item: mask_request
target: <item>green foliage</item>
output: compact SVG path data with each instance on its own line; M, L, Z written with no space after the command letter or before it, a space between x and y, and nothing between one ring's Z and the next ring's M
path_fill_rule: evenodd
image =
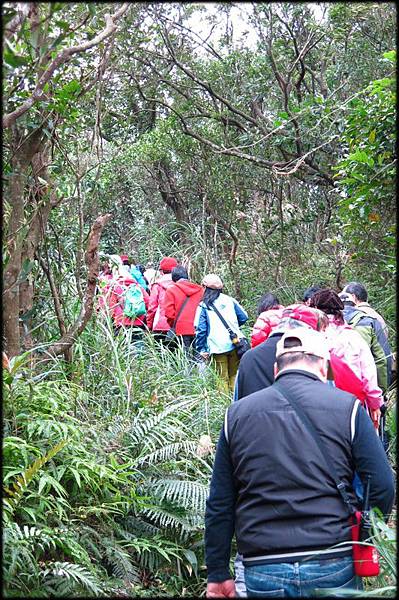
M396 98L394 77L386 77L382 79L372 81L361 96L351 102L351 106L347 118L343 139L347 145L349 153L341 159L335 168L337 172L337 181L342 197L339 203L339 213L345 229L345 234L358 256L376 254L376 234L384 245L384 264L382 268L393 274L395 269L394 251L395 239L395 230L391 221L394 209L396 161L395 154L395 112ZM395 62L395 51L384 54L385 59ZM364 227L370 228L371 236L364 236Z
M205 4L132 4L110 38L88 52L78 53L55 71L40 100L5 133L4 173L7 198L15 189L15 158L23 147L40 127L48 149L39 147L48 165L49 182L29 164L20 197L25 211L17 234L8 236L15 221L14 205L5 202L4 270L12 263L14 243L22 245L23 256L15 285L32 292L31 303L17 323L24 335L31 334L37 351L16 355L4 373L4 471L5 595L79 597L109 595L199 595L203 593L203 513L214 454L201 455L199 439L207 434L215 445L229 397L219 390L219 379L211 367L201 375L181 350L171 353L145 334L143 345L132 341L128 331L114 337L110 316L95 315L74 346L72 364L46 356L46 345L60 336L53 291L38 259L49 265L59 297L67 329L80 313L85 284L84 245L89 226L100 213L113 213L101 239L101 251L129 253L136 262L157 264L163 255L173 255L185 263L196 282L208 271L222 275L226 291L239 299L251 316L245 330L249 335L261 294L272 290L284 305L299 299L309 284L320 283L338 288L348 279L366 283L373 306L385 316L393 345L395 341L394 245L395 81L393 73L396 7L391 3L329 3L322 21L305 3L271 4L247 5L243 13L253 40L229 31L235 7L222 4L210 13ZM4 44L4 112L14 111L29 97L42 72L66 48L94 38L105 24L105 14L118 10L113 3L39 3ZM27 255L29 229L39 215L42 233L34 257ZM191 24L202 17L215 30L208 42L201 43ZM396 434L394 398L388 417L392 451ZM15 17L20 7L7 5L3 15L5 25ZM290 84L284 91L274 72L270 47L279 73ZM41 212L50 198L53 206L48 221ZM281 19L290 26L302 58L298 60L291 34ZM392 578L388 554L386 576ZM269 160L273 168L255 162ZM282 163L289 174L279 174Z
M208 460L197 455L198 440L206 422L216 439L222 416L221 411L212 409L205 388L215 385L213 375L203 378L193 372L191 381L187 376L189 365L183 352L174 359L169 351L161 352L149 343L144 356L137 355L137 348L124 355L130 343L128 337L116 340L106 337L114 345L113 354L115 362L103 373L104 364L97 351L88 361L86 391L78 384L39 370L35 375L27 368L28 354L13 360L5 389L5 429L7 433L4 446L6 551L5 556L5 588L8 596L23 592L28 595L103 595L118 590L122 582L132 590L141 584L147 572L160 571L177 561L188 577L196 577L200 558L191 546L202 536L204 510L211 468ZM108 361L111 355L93 328L86 333L87 353L90 357L90 344L105 349ZM148 388L148 395L133 404L128 395L137 385L137 390ZM154 372L166 371L165 380L170 377L173 389L162 389L162 379L154 382ZM103 335L111 334L103 323Z

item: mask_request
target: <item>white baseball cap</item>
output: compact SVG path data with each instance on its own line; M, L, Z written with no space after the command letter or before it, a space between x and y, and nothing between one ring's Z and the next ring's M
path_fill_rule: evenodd
M300 352L328 360L330 360L330 355L328 345L325 336L321 333L312 329L303 328L299 328L285 333L278 342L276 346L276 359L284 354L292 352ZM287 340L292 340L297 342L293 345L286 346Z

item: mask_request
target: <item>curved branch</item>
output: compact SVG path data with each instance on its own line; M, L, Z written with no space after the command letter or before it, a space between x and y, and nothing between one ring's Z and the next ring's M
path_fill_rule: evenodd
M99 260L98 249L101 236L104 227L111 217L111 214L106 214L98 217L93 224L89 234L85 258L86 265L88 269L87 285L81 308L80 313L75 322L67 332L57 341L50 346L46 351L47 356L56 356L62 354L75 343L77 338L85 328L93 312L94 299L99 269Z
M82 43L78 45L63 49L54 59L40 77L31 96L16 109L10 113L3 116L3 128L8 128L20 117L26 112L38 101L45 97L44 91L44 87L54 74L57 69L62 65L68 62L73 55L84 52L97 45L105 39L115 31L116 25L115 21L119 19L127 10L131 3L124 3L112 16L108 14L105 15L106 26L100 33L91 40Z

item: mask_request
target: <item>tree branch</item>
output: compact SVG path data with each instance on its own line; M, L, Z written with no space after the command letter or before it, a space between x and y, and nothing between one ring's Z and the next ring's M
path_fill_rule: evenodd
M3 116L3 128L7 128L26 112L38 101L44 98L44 87L54 74L55 71L62 65L68 62L74 54L85 52L91 48L97 45L105 39L115 31L116 25L115 21L119 19L127 10L131 3L125 3L111 16L108 14L105 15L106 26L100 33L91 40L82 43L78 45L63 49L60 53L50 64L40 77L31 96L16 109L10 113Z
M86 265L88 269L87 285L81 308L80 313L75 322L68 331L59 340L55 342L46 350L46 354L50 356L56 356L65 353L65 350L72 347L78 337L85 328L93 312L94 298L99 270L99 260L98 249L101 236L104 227L111 217L111 214L106 214L98 217L93 224L89 234L85 258Z

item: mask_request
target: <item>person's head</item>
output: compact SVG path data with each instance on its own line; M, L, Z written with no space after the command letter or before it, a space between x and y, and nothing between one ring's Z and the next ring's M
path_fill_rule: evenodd
M361 283L355 282L351 282L346 284L342 291L347 294L352 302L356 305L362 302L367 302L368 298L368 294L366 289Z
M313 297L310 300L310 306L316 308L323 311L326 315L331 315L337 323L343 324L344 320L342 311L344 307L343 303L337 292L330 288L325 288L315 293Z
M145 267L143 265L139 264L136 265L136 266L138 270L139 270L142 275L143 275L145 271Z
M319 312L315 309L302 304L294 304L286 307L283 311L281 321L274 331L276 332L281 331L285 332L285 331L301 327L310 329L319 330L322 325Z
M104 274L105 275L111 274L112 272L110 265L107 261L103 263L102 263L100 267L100 272Z
M278 342L276 346L276 352L275 375L287 369L300 369L314 373L324 381L327 380L328 369L330 357L327 343L325 338L322 333L310 329L300 328L296 330L286 332Z
M355 302L353 301L352 296L348 294L345 292L341 292L338 294L344 305L345 306L355 306Z
M279 300L275 295L269 292L268 292L261 297L258 307L257 312L258 316L263 312L271 309L276 308L280 305Z
M130 260L128 255L120 255L120 259L121 259L123 265L128 266L132 265L131 264L131 260Z
M223 283L219 276L212 273L208 274L203 278L202 283L205 289L204 291L203 302L208 306L218 298L223 288Z
M322 286L321 286L317 284L308 288L304 291L302 300L304 304L308 305L309 306L310 299L312 298L315 293L322 289Z
M175 258L166 256L167 257L163 257L161 261L160 260L159 268L164 274L168 274L171 273L172 269L178 265L177 261Z
M178 265L172 269L171 273L173 282L177 282L181 279L189 280L188 274L186 268L181 265Z

